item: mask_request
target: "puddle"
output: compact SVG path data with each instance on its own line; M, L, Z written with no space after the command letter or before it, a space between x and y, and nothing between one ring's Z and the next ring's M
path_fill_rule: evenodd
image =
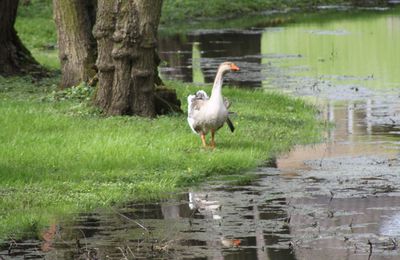
M224 60L235 61L241 68L241 73L228 76L229 84L279 91L306 98L318 106L321 112L320 116L337 126L327 132L323 143L306 146L296 146L287 154L277 159L276 168L261 167L253 171L258 177L252 185L235 187L215 182L167 200L149 204L127 203L119 208L110 208L76 216L69 222L60 222L48 228L46 241L15 241L0 248L0 259L257 259L398 259L400 255L398 244L400 236L400 163L398 154L400 143L400 72L400 30L400 16L381 11L367 14L342 15L340 19L323 18L290 24L284 27L262 28L244 30L203 30L184 35L169 36L160 40L160 56L167 61L161 71L164 77L202 84L212 82L217 65Z

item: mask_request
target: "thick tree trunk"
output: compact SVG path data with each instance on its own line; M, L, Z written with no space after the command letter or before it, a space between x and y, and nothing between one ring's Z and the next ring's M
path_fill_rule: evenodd
M97 46L98 54L96 64L98 71L98 85L95 103L107 113L112 98L113 80L115 68L113 64L113 60L111 54L113 47L112 35L114 31L116 11L114 8L114 1L109 1L99 0L96 17L96 23L93 29L93 34L97 41Z
M35 76L41 76L45 75L45 71L34 59L28 49L26 49L20 40L14 28L15 21L19 2L18 0L0 0L0 75L7 76L25 74L31 74Z
M133 0L129 1L107 0L99 0L96 23L94 34L98 44L98 58L96 64L98 68L99 80L99 86L96 98L96 102L103 110L107 115L137 115L151 117L156 116L155 97L155 80L156 62L155 51L157 40L157 30L161 13L162 0Z
M96 73L95 69L96 51L96 42L92 34L92 30L95 20L96 1L92 0L53 0L53 10L58 32L59 57L61 62L62 77L60 87L64 88L76 85L83 81L88 82Z

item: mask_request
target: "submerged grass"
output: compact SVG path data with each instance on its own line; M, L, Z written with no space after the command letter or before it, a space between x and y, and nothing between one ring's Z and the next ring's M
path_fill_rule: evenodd
M54 102L52 91L57 80L33 83L28 79L0 79L0 221L0 235L2 239L11 234L16 237L37 235L39 230L67 212L78 212L127 200L150 199L165 195L177 189L198 183L210 176L236 174L255 167L267 159L287 150L296 143L314 141L321 126L315 119L315 110L303 102L274 93L265 93L259 90L243 90L225 87L224 93L233 103L232 109L238 113L233 119L237 130L232 135L226 127L217 133L217 150L202 149L200 138L192 133L186 122L186 115L163 116L153 120L136 117L119 117L105 118L100 116L80 101L72 99ZM185 96L196 91L198 87L176 82L169 82L177 89L179 97L184 101ZM238 182L248 182L248 178L238 178Z

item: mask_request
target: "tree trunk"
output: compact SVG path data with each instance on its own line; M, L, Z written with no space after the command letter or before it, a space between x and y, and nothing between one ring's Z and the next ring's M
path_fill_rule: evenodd
M96 49L96 43L92 34L92 30L95 20L96 1L90 0L53 0L53 8L54 16L58 31L59 59L60 57L62 76L60 87L63 88L70 87L78 84L83 81L88 82L96 73L95 69Z
M26 74L30 74L34 76L45 76L45 71L33 57L27 48L23 45L16 32L14 27L19 1L17 0L1 0L0 3L0 75L6 76Z
M98 69L99 83L96 99L96 103L102 108L105 114L112 115L136 115L150 117L154 117L156 114L154 91L155 93L155 73L157 65L156 62L155 50L157 41L157 31L161 12L162 0L133 0L129 1L107 0L99 0L96 23L94 34L98 44L98 56L96 64Z

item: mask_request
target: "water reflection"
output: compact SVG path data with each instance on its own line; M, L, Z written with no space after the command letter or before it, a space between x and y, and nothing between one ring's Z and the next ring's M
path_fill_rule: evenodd
M162 72L165 77L182 79L189 82L193 82L193 75L199 72L204 73L204 82L211 83L213 79L213 71L218 63L228 59L237 62L243 66L245 76L235 79L230 83L246 86L260 86L266 83L274 83L282 77L288 77L288 70L292 75L316 78L320 77L344 84L357 84L361 82L363 86L378 88L389 88L398 87L400 79L399 69L400 51L397 47L400 43L400 33L396 25L400 23L400 18L392 12L388 14L364 13L358 13L346 16L342 15L335 19L336 13L328 14L310 19L305 22L293 23L281 28L245 30L200 30L184 36L168 36L160 39L160 47L161 56L167 63ZM290 79L286 78L291 83L299 83ZM276 70L277 65L280 69Z
M148 204L128 204L117 212L103 211L92 214L82 215L72 223L60 223L60 228L53 242L53 250L46 255L49 259L134 259L142 258L175 259L321 259L322 257L344 259L365 259L367 244L365 238L372 240L376 253L388 251L395 252L389 238L398 236L397 224L400 201L399 197L338 198L333 199L328 196L320 196L293 198L280 197L290 189L290 183L283 183L281 177L270 172L269 178L260 178L260 186L248 186L246 191L228 191L212 188L205 193L191 193L197 197L196 208L190 209L190 201L182 201L182 198L188 198L190 194L183 194L172 200L160 203ZM212 218L216 211L222 219ZM374 259L381 259L379 253ZM385 256L382 259L396 259ZM267 187L268 191L260 192Z
M260 33L244 33L244 35L238 34L237 32L215 31L208 33L197 33L184 36L170 36L161 38L159 44L160 56L168 65L160 70L164 77L178 79L189 82L202 83L211 83L214 81L215 71L219 64L227 59L234 62L240 60L240 64L248 64L246 71L252 74L257 75L256 78L260 78L260 68L257 67L251 68L253 64L259 64L261 59L259 56L260 50ZM243 86L261 86L260 81L251 79L237 78L234 74L226 78L232 84Z
M278 246L288 243L290 231L288 226L276 227L273 221L282 222L288 218L286 211L280 208L286 206L285 199L269 200L266 204L249 206L242 203L262 194L256 195L242 191L229 192L210 190L208 194L200 193L192 193L180 195L174 199L163 203L145 204L128 204L116 213L104 211L88 214L82 214L72 223L59 223L62 227L55 237L52 245L53 249L46 255L52 259L120 259L128 256L138 258L146 257L176 259L186 258L195 259L295 259L291 249ZM237 203L232 203L231 199L239 199L244 201ZM191 197L193 201L183 201ZM222 218L214 218L217 213ZM193 203L195 207L191 210Z
M309 75L316 77L321 75L335 77L341 80L346 78L351 82L363 81L362 85L378 88L398 87L400 76L397 72L399 68L398 61L400 57L400 49L396 47L400 42L400 32L390 25L399 21L398 15L383 15L366 18L364 17L351 19L347 18L326 22L322 20L291 24L282 31L273 33L267 32L262 34L262 54L277 53L302 54L302 59L293 59L288 61L286 65L302 67L306 64L309 70L299 70L297 75Z
M382 106L380 102L376 103L371 98L364 101L323 102L319 107L323 110L322 116L324 119L335 124L335 127L328 130L326 134L326 141L315 145L294 147L291 152L286 155L279 158L277 162L280 169L285 170L289 170L303 168L308 168L302 163L306 160L312 160L336 157L385 154L390 157L397 157L399 145L397 132L394 132L397 127L396 125L383 124L379 124L383 117L389 117L400 110L400 105L396 103ZM391 113L381 114L383 107L393 109Z

